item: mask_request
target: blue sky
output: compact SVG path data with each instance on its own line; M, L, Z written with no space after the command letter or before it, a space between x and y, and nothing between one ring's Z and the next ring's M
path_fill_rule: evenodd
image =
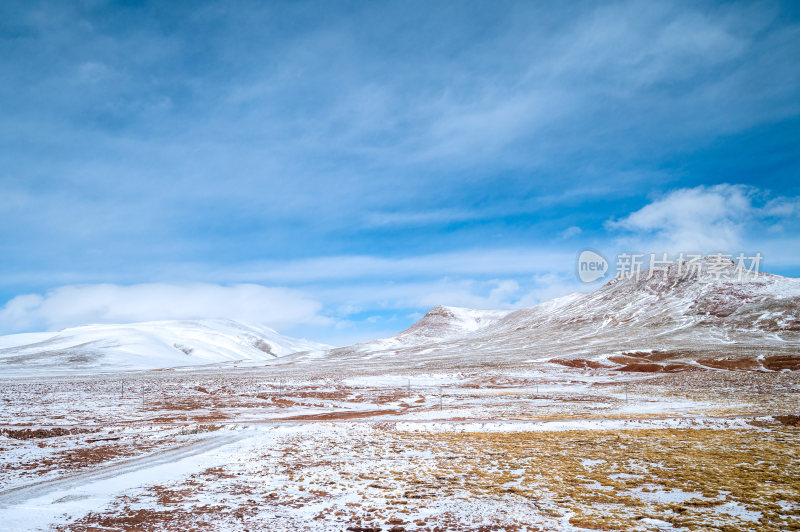
M397 332L435 304L515 308L593 286L581 285L574 272L579 251L591 247L611 258L618 251L763 253L765 271L800 276L800 64L800 8L794 2L576 2L568 4L525 2L15 2L0 4L0 332L53 329L90 322L226 316L269 324L284 332L339 344Z

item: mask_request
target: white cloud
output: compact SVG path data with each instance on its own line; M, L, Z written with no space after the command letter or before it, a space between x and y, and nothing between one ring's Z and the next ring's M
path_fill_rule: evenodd
M396 310L423 312L439 304L480 308L515 308L540 301L541 295L531 292L543 288L531 277L555 271L568 276L574 266L574 253L538 248L502 248L497 249L476 249L411 257L339 256L283 261L251 263L225 269L188 265L173 270L159 283L131 284L85 284L89 279L81 275L59 277L62 286L44 293L22 293L0 306L0 333L34 330L53 330L92 323L113 323L170 319L226 318L263 323L290 334L307 336L338 344L345 338L364 340L374 329L360 317L353 323L350 318L366 311L389 312ZM192 284L169 281L188 278L200 281ZM342 328L354 331L344 336L335 332ZM28 276L21 274L14 281L30 280ZM408 325L400 324L394 332Z
M401 226L423 226L452 223L479 218L483 215L479 213L465 210L441 209L426 211L400 212L377 212L369 213L366 217L366 225L370 227Z
M710 187L703 186L672 191L642 208L619 220L609 220L606 225L609 229L628 231L630 235L622 239L625 244L640 246L647 242L648 251L655 246L664 251L675 253L695 251L708 252L738 249L742 246L745 226L758 213L752 202L757 190L751 187L724 184Z
M606 221L606 228L623 232L617 243L631 251L680 253L685 252L734 252L761 250L769 244L766 234L784 233L785 227L796 223L800 209L800 197L783 197L769 198L769 192L752 186L723 184L709 187L703 186L673 190L638 210L618 220Z
M448 278L425 281L412 281L396 283L373 283L332 287L320 290L318 294L323 301L346 301L356 309L364 308L386 310L418 309L422 312L439 305L456 306L480 309L516 309L532 305L579 290L586 290L587 286L579 282L573 271L574 260L568 263L568 269L554 273L536 274L522 278L506 278L486 280L467 278L452 279ZM336 314L345 320L346 314Z
M566 229L560 233L561 238L566 239L576 236L582 233L582 229L578 226L571 226Z
M763 212L766 216L778 218L796 218L800 217L800 198L789 198L781 197L769 201L763 208Z
M124 286L111 284L60 287L44 294L28 294L15 297L0 309L0 329L7 331L38 329L54 330L91 323L121 323L143 321L177 319L226 318L265 324L280 330L302 324L323 325L331 321L320 315L322 305L301 292L284 288L248 284L226 285L204 284L173 284L151 283Z
M512 308L519 297L520 285L515 280L494 280L484 283L479 283L471 280L453 283L445 280L429 291L423 291L412 295L418 302L416 306L429 308L439 305L459 306L463 307L487 309Z
M352 279L362 280L370 278L387 279L399 279L420 277L428 279L449 276L481 277L496 276L529 275L537 272L568 271L574 266L574 251L567 252L556 249L525 247L492 248L481 248L406 257L385 257L365 255L353 255L318 257L288 261L268 261L244 264L239 268L227 268L223 271L205 271L200 273L234 282L241 279L277 284ZM184 274L198 275L197 271L188 271Z
M532 284L527 293L520 298L515 304L515 308L522 308L527 307L572 293L577 292L585 292L596 288L598 284L590 285L580 282L574 272L567 273L548 273L535 275L532 280Z

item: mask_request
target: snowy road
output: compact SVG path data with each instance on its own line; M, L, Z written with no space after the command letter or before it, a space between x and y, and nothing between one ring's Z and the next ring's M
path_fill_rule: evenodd
M20 530L45 529L70 514L82 514L101 507L106 502L122 491L151 483L155 480L169 478L213 463L220 449L238 442L252 435L250 431L222 431L197 435L197 441L170 450L99 467L47 481L34 483L0 492L0 530Z

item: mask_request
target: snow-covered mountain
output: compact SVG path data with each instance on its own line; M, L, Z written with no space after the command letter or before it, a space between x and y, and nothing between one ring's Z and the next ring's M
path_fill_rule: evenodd
M268 360L298 352L330 349L330 346L306 340L286 337L265 326L245 324L228 320L195 320L191 321L161 321L114 325L91 325L67 329L57 333L37 333L0 337L0 374L37 372L107 371L163 368L245 360L255 361Z
M457 307L439 306L432 309L419 321L394 337L408 341L435 338L443 339L477 331L495 323L510 313L510 311L486 310L479 310Z
M475 310L441 306L432 309L420 321L395 336L336 349L310 341L287 338L268 328L221 320L156 322L121 325L95 325L65 330L59 333L0 337L0 373L99 371L174 367L242 360L271 361L284 370L305 368L335 374L357 368L376 372L413 370L440 371L493 368L542 367L608 368L629 371L677 371L693 367L724 369L800 369L800 279L767 274L745 275L730 261L697 275L678 263L651 275L646 270L637 278L616 278L592 293L577 293L516 311Z
M344 362L357 358L407 360L438 367L490 364L497 365L549 361L580 367L625 367L630 370L676 371L687 364L719 368L727 365L777 369L798 365L800 350L800 279L767 274L748 275L729 261L706 268L710 259L704 259L699 276L684 264L674 264L665 271L643 272L639 277L616 278L592 293L577 293L513 312L473 311L438 306L416 324L394 337L333 350L330 355Z
M495 323L512 311L480 310L448 306L437 306L429 311L417 322L405 330L391 337L357 344L344 348L349 351L372 352L408 348L414 346L438 342L451 338L457 338L477 331Z

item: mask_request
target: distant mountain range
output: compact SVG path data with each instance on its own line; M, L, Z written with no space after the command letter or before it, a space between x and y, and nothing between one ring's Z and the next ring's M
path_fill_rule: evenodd
M476 310L442 306L430 310L421 320L395 336L339 348L286 337L266 327L221 320L176 321L78 327L55 333L28 334L0 337L0 368L3 374L148 369L242 361L273 362L282 366L314 363L320 368L361 368L448 370L473 367L540 366L644 372L672 372L694 368L768 370L800 369L800 279L767 274L746 275L731 262L716 266L715 273L687 273L686 265L675 264L660 272L643 271L638 277L614 279L594 292L573 294L517 311Z

